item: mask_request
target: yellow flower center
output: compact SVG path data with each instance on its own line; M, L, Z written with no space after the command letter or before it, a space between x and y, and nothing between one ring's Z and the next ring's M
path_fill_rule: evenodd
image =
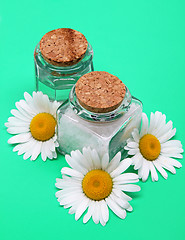
M39 113L33 118L30 124L30 130L32 135L34 139L41 141L46 141L53 137L55 133L56 120L55 119L51 114L47 113Z
M141 153L145 159L152 161L156 159L159 155L161 150L161 146L159 141L155 136L150 134L146 134L140 139L139 144L139 148Z
M108 173L102 170L93 170L89 172L88 172L83 179L82 183L82 187L84 192L87 197L93 200L101 200L109 196L112 191L113 183L112 184L112 179Z

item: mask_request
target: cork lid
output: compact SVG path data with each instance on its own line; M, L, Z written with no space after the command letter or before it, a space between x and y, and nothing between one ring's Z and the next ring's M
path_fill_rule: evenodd
M124 98L126 90L125 86L119 78L107 72L101 71L93 71L95 72L91 72L84 75L77 81L75 90L78 100L82 107L92 112L99 113L106 113L114 110L120 105Z
M42 38L40 42L40 50L43 57L46 61L53 65L60 66L70 66L75 64L81 60L85 54L85 53L87 49L88 43L84 35L81 33L75 30L67 28L61 28L59 29L53 30L45 34Z

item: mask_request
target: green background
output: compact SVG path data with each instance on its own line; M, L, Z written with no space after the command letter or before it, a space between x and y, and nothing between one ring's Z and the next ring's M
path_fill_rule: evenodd
M184 92L185 84L185 1L175 0L160 0L102 1L98 0L90 1L37 0L27 1L1 1L0 7L0 151L0 239L4 240L59 239L144 239L185 239L185 168L178 169L176 175L169 174L167 181L160 177L158 183L152 183L150 179L145 183L139 182L143 191L131 195L134 197L131 203L134 209L133 213L128 213L125 220L118 219L112 212L107 226L96 225L91 221L85 226L82 222L82 217L77 223L73 215L69 215L67 210L59 206L54 194L57 190L54 185L56 177L60 177L60 171L66 164L63 156L59 155L57 160L43 162L40 157L34 162L28 160L24 161L22 157L13 152L13 147L6 143L10 136L6 131L4 124L11 115L9 111L15 107L15 102L23 98L24 91L31 93L35 90L33 55L34 48L44 34L51 30L62 27L68 27L78 30L84 34L92 45L94 50L94 65L96 70L104 70L116 75L127 85L133 95L142 100L144 104L144 111L149 115L151 111L159 110L167 115L167 120L172 120L177 129L177 133L174 139L179 139L185 147L185 96Z

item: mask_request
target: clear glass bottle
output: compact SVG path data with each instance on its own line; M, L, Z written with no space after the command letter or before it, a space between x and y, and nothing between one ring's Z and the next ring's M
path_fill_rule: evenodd
M90 44L88 43L87 51L81 61L74 65L70 66L66 66L64 67L53 65L47 62L42 56L40 49L40 44L37 44L37 45L34 52L34 59L36 79L36 91L42 91L45 95L46 93L51 100L56 100L62 102L66 100L72 87L77 81L81 76L89 72L94 71L92 58L93 60L93 50Z
M79 149L81 151L84 146L94 148L102 154L107 150L111 159L119 150L122 154L122 157L126 157L127 153L124 150L124 146L126 145L126 141L131 135L132 130L135 128L139 128L140 126L142 111L142 104L139 100L134 97L132 97L127 87L125 96L121 104L118 108L111 112L105 113L94 113L87 110L80 105L75 92L75 86L73 86L69 95L69 99L60 106L57 112L57 120L58 124L57 129L59 148L58 149L60 153L65 154L69 154L73 150Z

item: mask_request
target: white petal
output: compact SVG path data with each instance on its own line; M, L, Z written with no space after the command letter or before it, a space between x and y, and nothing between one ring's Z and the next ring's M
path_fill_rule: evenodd
M154 114L152 111L150 117L150 122L148 130L148 133L151 134L152 129L153 131L154 121Z
M71 195L66 197L62 197L58 198L59 203L60 201L60 205L62 205L71 204L72 206L76 204L78 202L79 204L81 200L82 202L83 197L82 199L82 194L71 194Z
M133 210L133 207L130 205L126 210L130 212L134 211Z
M163 137L163 135L164 135L168 132L172 130L173 126L173 125L172 121L168 121L170 122L164 124L159 130L155 136L158 138ZM156 132L155 128L154 131L155 132Z
M71 154L72 157L68 156L70 155L65 155L65 158L67 162L72 168L77 170L78 171L83 175L86 175L87 171L88 173L87 169L83 168L79 163L77 158L76 160L76 156L74 159L74 151L72 151Z
M32 97L29 93L25 92L24 95L24 97L27 103L30 107L31 108L32 108L35 113L36 114L40 113L39 112L37 108L35 107L34 102Z
M168 158L168 160L169 164L170 164L175 167L180 168L182 167L182 164L178 161L172 158Z
M64 205L64 208L68 208L71 207L68 212L70 214L74 214L76 211L76 209L78 205L73 203L72 207L71 204L68 204Z
M32 150L30 149L26 151L23 156L23 159L26 160L31 157L32 154Z
M141 154L142 153L138 153L138 155L136 155L132 158L134 167L134 170L137 170L142 166L143 162L143 158Z
M130 142L126 145L130 148L131 148L135 149L139 147L139 144L135 142Z
M126 173L122 174L118 176L113 179L114 183L121 184L125 183L129 183L129 181L135 180L135 182L138 182L139 178L138 180L138 175L134 173Z
M182 159L183 157L183 155L178 153L162 153L161 155L165 157L171 157L178 158Z
M128 151L131 149L127 146L127 145L123 148Z
M134 179L136 180L125 180L118 182L114 182L114 186L117 187L115 186L126 184L135 183L139 182L139 179Z
M99 201L96 201L95 203L95 207L93 212L92 213L92 218L95 224L98 224L100 220L100 213L99 215L100 209L100 205Z
M64 190L60 190L56 192L55 195L57 198L61 196L62 195L62 191Z
M142 159L143 162L141 166L138 170L138 174L139 178L142 178L143 174L144 166L146 165L143 164L145 160L142 156L143 161Z
M83 221L83 223L87 223L91 217L95 209L95 202L90 200L89 205L89 207L87 212L84 216Z
M15 104L17 108L20 113L21 114L26 118L30 120L31 121L33 117L30 113L26 111L22 108L22 104L20 102L16 102Z
M62 197L63 196L68 196L72 194L70 193L75 194L81 194L79 193L83 194L81 189L80 188L78 189L74 187L75 188L65 188L56 192L55 196L58 198Z
M137 149L130 149L128 152L129 155L134 155L138 153L139 151L138 147Z
M31 118L28 118L21 114L18 110L14 109L12 109L11 112L11 114L15 116L17 118L25 122L28 122L28 124L31 120Z
M22 143L29 141L31 138L32 137L30 132L26 133L22 133L14 136L9 139L8 142L9 144Z
M89 148L84 147L82 150L82 152L87 161L88 161L91 168L88 170L92 170L94 168L94 164L91 156L91 149Z
M171 153L173 155L174 154L183 153L183 149L178 147L165 147L161 146L161 154L163 154L164 153L169 155L169 157Z
M56 145L53 139L52 140L51 142L50 140L50 144L49 148L51 152L55 152L56 146Z
M35 113L34 109L32 109L32 107L24 100L20 100L19 103L20 107L30 115L33 117L36 115L36 111Z
M32 156L33 150L35 147L37 143L37 141L36 140L32 138L30 142L29 150L28 148L23 157L24 161L25 160Z
M47 112L50 113L50 108L51 110L50 103L49 99L47 95L43 95L43 94L38 92L37 97L37 105L39 109L43 112ZM52 106L52 103L51 104Z
M84 197L84 198L81 202L76 211L75 218L75 220L78 220L85 211L87 208L89 203L89 199L86 197Z
M161 133L164 129L166 126L166 117L164 113L163 116L162 114L156 126L154 126L153 131L152 129L151 134L157 137L159 137Z
M141 190L140 186L133 184L127 184L123 185L117 185L117 189L118 188L123 191L130 192L137 192Z
M158 171L159 171L162 176L166 179L168 178L168 174L166 172L161 166L160 162L158 160L154 160L156 161L153 161L153 163Z
M37 145L36 143L34 150L33 148L33 152L30 160L36 160L36 158L37 158L41 151L42 143L43 142L39 141L41 142L37 141Z
M113 178L119 175L123 172L132 164L132 160L129 158L122 160L119 165L114 171L110 173L111 177Z
M46 162L47 156L44 149L45 149L45 146L43 142L41 149L41 157L44 162L45 160Z
M106 223L103 219L102 212L101 211L99 212L100 218L100 223L103 227L104 225L105 227Z
M153 130L152 129L151 133L152 135L154 130L155 132L155 130L159 128L158 127L162 120L162 114L163 113L156 111L154 115L154 121Z
M53 153L52 151L53 157L51 157L56 159L57 158L57 154L55 150Z
M149 161L145 160L143 162L143 170L142 181L145 182L148 178L150 170L149 165Z
M60 103L56 101L54 101L51 106L50 109L50 114L54 115L54 118L56 116L56 112L58 108L60 105ZM51 103L51 102L50 101L50 103Z
M24 94L24 97L26 101L28 104L32 102L33 100L32 96L28 93L26 91Z
M21 127L19 126L24 127L29 127L30 123L31 122L26 122L15 117L9 117L8 120L7 124L6 122L5 125L7 127Z
M109 163L109 157L108 153L106 153L103 155L102 162L102 168L104 171L107 167Z
M91 157L93 161L95 168L100 169L101 167L101 162L97 152L94 148L91 152Z
M53 155L51 151L50 152L51 145L53 141L53 139L49 139L49 140L42 143L41 156L44 162L46 157L47 158L52 159L53 157Z
M69 167L66 167L62 168L61 172L62 174L66 174L70 176L77 177L81 179L85 176L84 175L76 170L75 169L67 168Z
M120 162L121 156L121 152L118 152L110 162L106 170L109 174L110 173L117 168Z
M126 211L119 206L114 202L110 196L107 198L106 197L106 202L111 210L119 217L122 219L124 219L126 216Z
M160 155L160 160L162 156L163 161L162 159L163 162L176 167L178 168L182 167L181 163L178 161L172 158L162 155Z
M177 140L170 140L166 142L161 144L161 147L175 147L182 148L182 146L181 141Z
M77 182L71 181L66 181L62 179L61 178L59 182L58 180L55 184L56 187L60 189L66 190L67 188L67 190L64 195L67 195L69 192L69 194L77 192L79 192L83 193L82 190L81 184L80 183L76 181Z
M146 114L144 113L142 113L142 126L140 134L141 137L145 135L146 133L147 135L148 127L148 118Z
M65 207L63 208L67 208L71 207L70 211L69 209L69 214L74 214L76 211L77 205L78 207L77 199L73 199L72 201L68 202L68 201L63 202L63 198L65 197L60 197L57 199L61 206ZM69 199L71 200L71 198Z
M132 133L133 138L137 144L138 142L139 144L140 137L139 132L137 128L135 128Z
M111 197L114 202L121 207L121 208L126 209L130 207L130 205L127 201L122 199L122 198L117 197L114 193L111 193Z
M30 150L31 148L32 150L32 146L33 146L35 142L32 138L30 141L22 144L18 144L18 145L14 147L13 151L18 151L18 155L22 155L24 153Z
M38 113L44 112L43 111L43 109L40 103L41 101L40 96L40 92L33 92L33 104L35 108L36 110L37 108Z
M150 161L149 164L150 169L151 173L152 181L158 181L158 175L154 166L153 162Z
M132 199L132 198L123 192L119 189L115 188L115 185L112 191L115 195L122 199L127 201L131 201Z
M29 128L30 127L23 127L25 126L21 127L16 127L18 126L14 127L9 127L7 130L7 132L11 134L15 134L26 133L30 131Z
M85 172L89 171L91 168L91 164L89 162L83 155L79 150L75 150L77 151L72 151L71 154L72 157L74 162L75 159L76 163L77 161L79 165L85 169Z
M78 186L78 188L74 186L75 187L69 187L71 188L65 187L61 190L60 190L55 194L57 198L63 197L67 197L71 195L72 194L81 194L83 198L83 194L82 189L81 190ZM61 181L60 177L59 179L56 179L56 183L60 183Z
M158 160L163 168L167 169L169 171L174 174L176 174L176 171L174 167L170 165L169 161L168 163L168 158L161 155L158 157Z
M157 139L161 142L159 143L163 143L167 141L172 138L175 134L176 132L176 128L175 128L171 130L170 130L167 132L165 132L167 133L162 136Z
M103 219L105 222L106 223L109 219L109 211L106 203L105 200L101 200L103 201L100 201L101 214L102 214Z

